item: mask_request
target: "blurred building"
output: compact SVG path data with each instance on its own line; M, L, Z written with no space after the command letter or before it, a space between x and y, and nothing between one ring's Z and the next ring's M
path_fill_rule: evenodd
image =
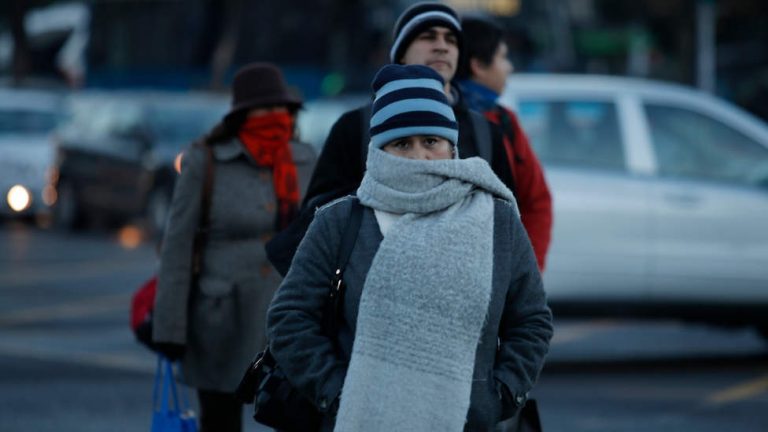
M614 74L652 78L697 86L734 101L768 120L768 27L763 24L768 18L768 2L761 0L546 0L535 1L515 0L448 0L449 4L466 12L481 10L496 17L508 30L512 59L518 71L541 71Z
M53 32L29 34L29 52L38 59L52 59L51 52L69 43L69 58L75 58L78 48L84 53L83 84L98 87L153 86L183 88L224 87L236 67L250 61L263 60L279 63L307 98L347 91L367 91L372 74L386 61L393 20L414 0L296 0L285 2L246 0L92 0L74 3L87 6L89 24L84 34L82 26L51 36ZM462 13L482 13L495 16L508 30L511 56L517 70L615 74L647 77L697 85L731 99L768 119L765 96L768 91L768 27L762 24L768 17L768 3L763 0L445 0ZM26 5L28 34L33 26L29 18L44 9L73 3L69 1L3 0L0 10L0 71L9 71L13 4ZM78 84L78 75L68 76L60 65L39 60L34 66ZM63 40L62 35L80 35L74 44Z

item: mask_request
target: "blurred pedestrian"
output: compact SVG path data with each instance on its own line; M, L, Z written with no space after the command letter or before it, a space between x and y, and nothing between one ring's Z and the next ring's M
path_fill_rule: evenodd
M443 76L423 65L388 65L380 70L372 83L375 94L370 121L370 141L365 175L355 197L342 198L319 209L268 312L268 331L272 353L291 383L325 413L323 430L350 431L491 431L499 421L514 415L525 401L542 368L553 328L533 250L518 215L513 195L481 158L459 159L458 138L461 131L444 91ZM342 314L337 335L324 333L323 314L341 238L353 205L364 206L358 236L345 272Z
M445 4L434 2L415 3L401 14L395 25L390 55L391 62L395 64L415 64L429 66L440 74L445 83L443 88L459 126L459 136L456 144L462 158L480 156L487 160L498 177L516 194L515 187L500 131L479 113L471 111L467 106L460 91L452 82L460 59L463 36L459 19L455 11ZM334 191L339 191L334 195L341 196L355 190L363 178L368 142L367 126L371 108L367 106L344 113L333 126L326 141L311 180L304 202L305 207L311 202L316 205L315 198L325 196Z
M268 63L254 63L241 68L234 77L231 110L209 134L184 152L180 177L176 184L161 255L158 288L154 311L153 338L159 350L172 358L181 358L183 381L199 391L201 432L241 431L242 405L235 398L234 393L243 372L257 352L265 346L265 316L267 307L281 279L265 258L264 243L276 230L286 226L295 215L300 201L300 184L306 182L314 161L314 153L309 145L291 141L297 112L302 105L301 99L289 92L280 70ZM193 251L200 246L199 273L194 274ZM209 200L206 204L206 187L210 187Z
M515 113L497 102L498 97L503 93L507 79L513 69L508 57L508 50L502 28L488 19L464 17L461 23L465 41L464 52L457 74L461 90L469 107L485 114L488 119L501 127L505 147L515 187L515 194L523 222L534 249L540 269L544 270L547 250L550 242L553 218L551 195L540 162L532 149L527 136L521 126Z

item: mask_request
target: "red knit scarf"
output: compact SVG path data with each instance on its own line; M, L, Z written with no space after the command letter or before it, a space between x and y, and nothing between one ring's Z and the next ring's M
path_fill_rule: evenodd
M289 142L291 138L293 129L293 117L285 111L247 118L241 127L239 133L239 137L247 150L258 165L272 168L273 176L273 185L278 203L278 211L276 225L278 230L284 229L296 216L300 199L298 185L297 169L293 159Z

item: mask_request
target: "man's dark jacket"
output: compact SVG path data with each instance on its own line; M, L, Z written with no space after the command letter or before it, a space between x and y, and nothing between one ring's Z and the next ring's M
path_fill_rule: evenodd
M334 198L355 192L362 180L365 169L363 150L367 151L368 143L363 143L364 137L363 128L368 128L368 119L363 117L371 111L364 106L346 113L339 118L333 126L322 150L310 182L304 201L304 208L316 196L333 191L340 191L325 202L313 202L312 206L317 207ZM460 101L453 106L459 129L458 151L460 159L478 156L473 125L468 108ZM490 123L492 140L491 168L506 186L515 193L512 175L505 152L501 130L498 126Z

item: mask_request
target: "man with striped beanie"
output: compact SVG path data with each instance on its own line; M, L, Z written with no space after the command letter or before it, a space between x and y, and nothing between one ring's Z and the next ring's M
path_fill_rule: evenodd
M443 78L446 84L446 93L450 93L450 85L458 67L460 54L463 47L461 24L457 15L449 6L438 3L417 3L402 14L396 22L393 35L394 39L390 52L390 61L395 64L423 64L436 70ZM440 46L445 43L445 47Z
M436 71L443 78L444 84L443 90L456 119L459 131L456 147L461 158L479 156L488 161L495 173L509 189L515 192L511 171L499 128L488 121L479 113L470 110L464 102L458 88L451 83L457 70L462 46L462 32L459 18L455 11L445 4L434 2L415 3L403 12L395 24L390 59L394 64L427 66ZM332 127L319 158L304 200L303 207L309 210L337 197L355 192L363 177L370 136L368 128L371 109L371 104L343 114Z

